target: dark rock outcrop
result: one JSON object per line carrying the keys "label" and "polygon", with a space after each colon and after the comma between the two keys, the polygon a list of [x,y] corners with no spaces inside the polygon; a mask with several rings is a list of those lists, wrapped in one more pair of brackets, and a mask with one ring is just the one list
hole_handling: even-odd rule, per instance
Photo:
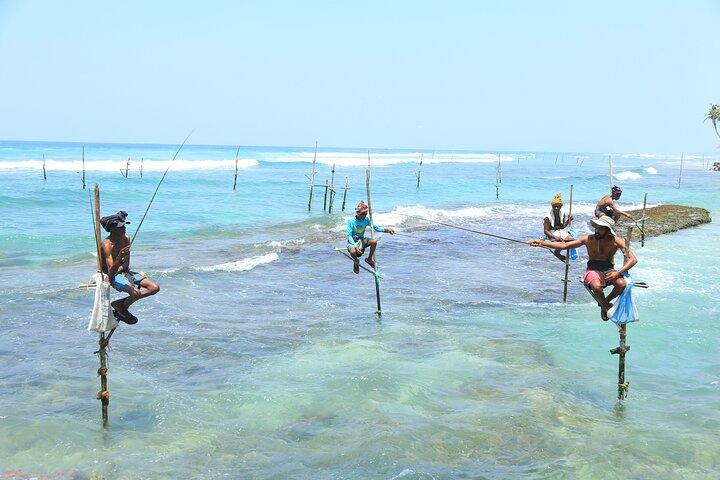
{"label": "dark rock outcrop", "polygon": [[[702,208],[676,205],[662,205],[646,209],[645,234],[646,238],[673,232],[683,229],[711,222],[710,213],[708,210]],[[637,239],[640,236],[639,225],[641,225],[642,209],[626,211],[637,220],[637,225],[634,230],[633,237]],[[617,222],[622,232],[629,225],[634,225],[636,224],[623,216]]]}

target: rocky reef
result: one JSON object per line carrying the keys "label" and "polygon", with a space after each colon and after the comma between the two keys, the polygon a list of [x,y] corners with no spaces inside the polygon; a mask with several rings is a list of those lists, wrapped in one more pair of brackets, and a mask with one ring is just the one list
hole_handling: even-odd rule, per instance
{"label": "rocky reef", "polygon": [[[661,205],[646,209],[645,232],[645,238],[652,237],[711,222],[710,213],[707,209],[678,205]],[[637,239],[640,235],[639,226],[641,223],[642,209],[625,211],[637,219],[637,225],[634,230],[633,238]],[[617,222],[622,232],[629,225],[634,225],[634,222],[622,216]]]}

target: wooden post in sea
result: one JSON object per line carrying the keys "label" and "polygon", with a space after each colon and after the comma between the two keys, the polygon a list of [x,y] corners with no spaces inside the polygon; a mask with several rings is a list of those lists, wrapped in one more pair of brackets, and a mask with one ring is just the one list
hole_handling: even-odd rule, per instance
{"label": "wooden post in sea", "polygon": [[613,173],[612,155],[609,155],[609,175],[610,187],[610,191],[612,191],[612,187],[614,186]]}
{"label": "wooden post in sea", "polygon": [[[618,325],[619,333],[619,346],[610,350],[610,354],[619,354],[618,375],[618,399],[622,400],[626,398],[630,383],[625,380],[625,355],[630,350],[630,346],[626,344],[626,338],[627,334],[626,329],[627,324]],[[629,253],[633,227],[629,225],[625,241],[626,243],[625,254]]]}
{"label": "wooden post in sea", "polygon": [[140,172],[140,178],[144,177],[143,176],[143,167],[144,157],[141,157]]}
{"label": "wooden post in sea", "polygon": [[421,158],[419,162],[419,166],[418,170],[416,174],[417,178],[417,182],[416,187],[417,188],[419,189],[421,173],[421,171],[423,160],[423,153],[421,153]]}
{"label": "wooden post in sea", "polygon": [[[103,427],[107,427],[108,421],[109,392],[107,388],[107,352],[106,354],[107,341],[103,331],[99,335],[99,348],[97,353],[100,359],[100,367],[97,372],[100,377],[101,388],[97,396],[101,403]],[[102,256],[100,226],[100,196],[98,184],[96,182],[94,191],[95,195],[95,231],[97,254],[97,269],[102,275]]]}
{"label": "wooden post in sea", "polygon": [[311,175],[310,180],[310,189],[308,205],[308,211],[311,211],[312,200],[313,196],[313,192],[315,172],[315,167],[317,151],[317,144],[318,142],[316,141],[314,157],[313,158]]}
{"label": "wooden post in sea", "polygon": [[[566,303],[568,287],[568,280],[570,261],[570,251],[568,250],[566,251],[565,266],[564,285],[563,292],[563,303]],[[568,214],[569,222],[571,222],[570,217],[572,214],[573,185],[571,185],[570,188],[569,212]],[[570,223],[568,223],[569,228]]]}
{"label": "wooden post in sea", "polygon": [[129,172],[130,157],[129,156],[126,165],[125,173],[124,177],[127,178],[128,178]]}
{"label": "wooden post in sea", "polygon": [[[374,239],[374,225],[372,211],[370,189],[370,153],[368,149],[368,167],[366,170],[366,190],[368,202],[368,213],[370,221],[369,229],[370,228],[371,239]],[[380,296],[379,279],[377,273],[377,261],[374,253],[373,259],[372,257],[374,275],[375,279],[376,297],[377,309],[376,313],[380,318],[381,314],[381,305]]]}
{"label": "wooden post in sea", "polygon": [[47,180],[46,173],[45,158],[45,154],[43,154],[43,176],[45,181]]}
{"label": "wooden post in sea", "polygon": [[678,184],[678,188],[680,188],[681,182],[682,171],[683,165],[683,161],[684,153],[681,153],[680,171],[679,173]]}
{"label": "wooden post in sea", "polygon": [[326,179],[325,183],[324,202],[323,211],[327,211],[327,206],[328,188],[328,180]]}
{"label": "wooden post in sea", "polygon": [[330,185],[329,193],[330,195],[328,207],[328,213],[332,213],[333,200],[335,192],[334,185],[335,167],[335,163],[333,163],[332,167]]}
{"label": "wooden post in sea", "polygon": [[82,145],[82,189],[84,190],[86,186],[85,177],[85,170],[84,151],[84,145]]}
{"label": "wooden post in sea", "polygon": [[496,188],[496,199],[499,199],[499,170],[500,160],[500,156],[498,153],[498,162],[496,166],[496,180],[495,184]]}
{"label": "wooden post in sea", "polygon": [[646,211],[647,195],[649,194],[645,193],[644,196],[642,215],[641,222],[641,247],[644,247],[645,233]]}
{"label": "wooden post in sea", "polygon": [[237,179],[238,171],[238,156],[240,148],[240,145],[239,145],[236,152],[235,161],[235,167],[234,180],[233,189],[235,192],[236,188]]}
{"label": "wooden post in sea", "polygon": [[348,187],[348,177],[346,177],[345,183],[344,192],[341,210],[343,213],[346,203],[346,199]]}

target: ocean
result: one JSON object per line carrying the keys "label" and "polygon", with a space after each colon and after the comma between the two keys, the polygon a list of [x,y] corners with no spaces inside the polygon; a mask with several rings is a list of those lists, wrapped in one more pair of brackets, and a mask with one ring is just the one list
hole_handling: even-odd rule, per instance
{"label": "ocean", "polygon": [[[430,151],[318,147],[312,211],[307,211],[314,147],[240,147],[236,190],[233,190],[236,146],[184,146],[157,188],[180,145],[84,144],[84,182],[81,144],[0,141],[0,324],[0,479],[22,472],[56,478],[276,478],[381,479],[634,478],[638,479],[717,478],[720,465],[720,268],[714,243],[720,235],[718,221],[640,242],[636,234],[632,243],[639,262],[630,273],[650,288],[633,290],[641,320],[628,326],[626,369],[628,398],[617,400],[617,327],[600,319],[599,310],[579,281],[588,257],[583,249],[571,264],[567,303],[562,303],[564,265],[544,249],[438,225],[437,221],[524,241],[543,236],[542,221],[555,194],[561,192],[568,211],[571,185],[575,229],[587,234],[595,202],[609,191],[609,161],[606,153]],[[101,423],[96,334],[87,331],[94,291],[78,286],[89,281],[96,268],[91,198],[95,183],[99,185],[102,216],[124,210],[129,213],[133,268],[147,273],[162,289],[131,307],[140,323],[120,326],[109,348],[109,426]],[[718,154],[639,154],[612,154],[614,181],[624,189],[618,205],[627,210],[665,203],[707,208],[716,221],[720,212],[720,173],[707,170]],[[352,273],[352,263],[333,249],[346,247],[345,224],[359,200],[365,200],[368,159],[374,222],[404,235],[377,234],[382,316],[376,316],[375,281],[368,272]],[[335,195],[332,214],[324,211],[325,184],[335,164],[334,185],[349,187],[342,212],[343,189]]]}

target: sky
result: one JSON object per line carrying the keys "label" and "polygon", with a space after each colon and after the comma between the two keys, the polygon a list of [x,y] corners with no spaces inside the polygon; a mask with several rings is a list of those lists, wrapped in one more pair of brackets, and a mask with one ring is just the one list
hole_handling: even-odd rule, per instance
{"label": "sky", "polygon": [[718,48],[719,0],[492,1],[470,0],[365,0],[361,1],[281,0],[191,1],[0,0],[0,140],[179,144],[192,129],[191,144],[275,146],[305,146],[348,147],[511,151],[677,153],[714,151],[720,141],[709,122],[702,121],[712,102],[720,104],[720,66]]}

